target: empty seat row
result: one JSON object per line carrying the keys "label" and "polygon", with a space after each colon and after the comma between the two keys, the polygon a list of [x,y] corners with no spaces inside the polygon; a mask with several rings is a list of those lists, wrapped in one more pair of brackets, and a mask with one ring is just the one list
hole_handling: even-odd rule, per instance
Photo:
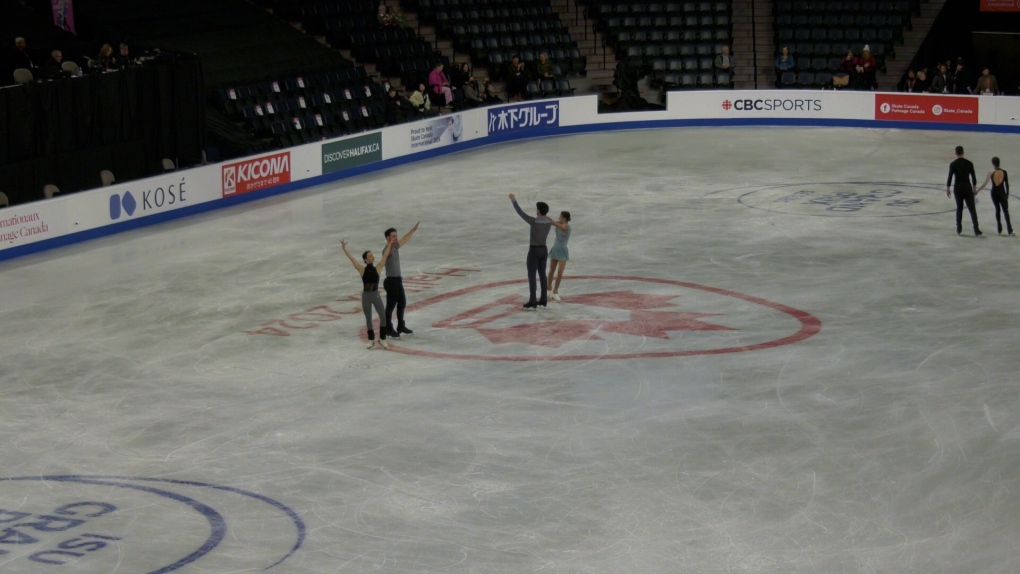
{"label": "empty seat row", "polygon": [[598,4],[590,11],[599,16],[613,14],[699,14],[730,12],[730,2],[721,1],[713,2],[703,1],[702,2],[636,3],[607,2]]}
{"label": "empty seat row", "polygon": [[775,4],[775,15],[794,13],[801,14],[826,13],[833,13],[838,14],[863,12],[868,13],[899,13],[905,15],[919,10],[920,0],[906,0],[881,2],[873,1],[849,1],[831,0],[801,1],[795,2],[783,0],[777,0]]}
{"label": "empty seat row", "polygon": [[697,73],[679,73],[671,72],[664,75],[662,81],[662,86],[665,90],[670,91],[690,89],[721,89],[732,88],[733,81],[731,73],[725,72],[715,73],[708,71]]}
{"label": "empty seat row", "polygon": [[853,49],[855,54],[859,55],[866,44],[872,53],[881,63],[887,56],[894,57],[893,53],[886,49],[885,44],[872,42],[868,44],[839,42],[841,43],[807,43],[785,44],[798,61],[804,58],[825,57],[836,57],[845,55],[849,50]]}

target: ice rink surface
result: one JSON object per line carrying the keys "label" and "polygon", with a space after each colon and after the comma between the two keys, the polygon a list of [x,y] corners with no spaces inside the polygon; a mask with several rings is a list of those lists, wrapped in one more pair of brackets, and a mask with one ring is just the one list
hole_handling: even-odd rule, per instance
{"label": "ice rink surface", "polygon": [[[1020,416],[1017,239],[997,236],[987,188],[977,204],[985,237],[957,236],[944,182],[954,146],[962,143],[982,180],[995,154],[1007,169],[1020,169],[1016,135],[852,129],[736,128],[618,132],[526,141],[455,154],[0,264],[0,461],[0,572],[365,573],[1003,573],[1020,571]],[[403,234],[419,219],[422,227],[401,251],[413,335],[386,350],[366,351],[358,275],[340,251],[339,240],[380,255],[387,226]],[[530,213],[536,200],[572,213],[573,232],[561,303],[523,313],[527,229],[506,198],[512,191]]]}

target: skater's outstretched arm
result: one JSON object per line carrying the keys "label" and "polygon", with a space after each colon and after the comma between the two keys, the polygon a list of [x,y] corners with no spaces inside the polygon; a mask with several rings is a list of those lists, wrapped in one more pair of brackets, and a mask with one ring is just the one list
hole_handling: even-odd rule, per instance
{"label": "skater's outstretched arm", "polygon": [[384,267],[387,259],[391,251],[392,244],[387,243],[386,247],[384,249],[382,258],[376,266],[377,271],[381,271]]}
{"label": "skater's outstretched arm", "polygon": [[508,195],[512,202],[512,204],[519,216],[530,225],[533,225],[537,219],[534,217],[528,216],[519,206],[516,200],[515,194],[512,193]]}
{"label": "skater's outstretched arm", "polygon": [[409,241],[412,236],[417,230],[419,226],[420,222],[417,222],[410,231],[403,236],[399,241],[399,246],[402,247]]}
{"label": "skater's outstretched arm", "polygon": [[550,218],[551,222],[552,225],[558,229],[564,232],[567,232],[569,228],[569,224],[562,224],[557,221]]}
{"label": "skater's outstretched arm", "polygon": [[[346,245],[346,240],[341,240],[342,249],[345,254],[349,259],[353,265],[358,271],[360,275],[364,276],[364,266],[357,261],[349,252]],[[387,251],[388,254],[388,248]]]}

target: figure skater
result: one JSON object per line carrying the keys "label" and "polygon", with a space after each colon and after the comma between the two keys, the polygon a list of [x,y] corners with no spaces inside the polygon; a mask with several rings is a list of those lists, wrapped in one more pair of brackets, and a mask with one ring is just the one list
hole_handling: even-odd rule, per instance
{"label": "figure skater", "polygon": [[375,334],[372,321],[372,307],[374,306],[380,320],[379,345],[388,350],[386,339],[387,332],[385,328],[384,309],[381,297],[378,292],[380,276],[379,272],[385,265],[392,246],[388,243],[384,250],[382,259],[376,266],[374,255],[371,251],[365,251],[362,256],[365,265],[359,264],[346,248],[346,240],[340,240],[344,252],[361,276],[363,281],[362,306],[366,321],[369,343],[367,348],[371,350],[375,345]]}
{"label": "figure skater", "polygon": [[558,291],[566,264],[569,260],[568,242],[571,231],[569,224],[571,217],[569,211],[562,211],[558,220],[551,223],[556,228],[554,245],[549,254],[550,263],[548,279],[552,287],[552,300],[560,302]]}
{"label": "figure skater", "polygon": [[[399,237],[395,228],[389,228],[384,233],[390,253],[385,266],[387,276],[383,283],[387,298],[385,316],[385,326],[381,327],[391,339],[399,339],[402,334],[413,335],[413,331],[406,326],[405,319],[406,295],[402,282],[399,249],[407,243],[418,229],[420,221],[403,237]],[[392,320],[394,308],[396,310],[398,325],[395,329]]]}
{"label": "figure skater", "polygon": [[990,181],[992,182],[991,193],[991,197],[995,210],[995,215],[999,234],[1002,235],[1002,226],[1000,216],[1000,208],[1005,217],[1008,236],[1015,236],[1011,223],[1008,211],[1008,198],[1009,192],[1008,175],[1006,171],[1000,168],[1000,161],[998,157],[993,157],[991,161],[994,169],[986,175],[986,180],[976,189],[979,193]]}
{"label": "figure skater", "polygon": [[[957,234],[962,233],[962,212],[965,204],[970,214],[974,231],[976,237],[982,235],[978,223],[974,197],[975,193],[976,179],[973,163],[964,158],[964,146],[956,146],[955,151],[957,159],[950,163],[946,193],[947,197],[955,197],[957,207],[956,214]],[[950,185],[954,191],[950,195]]]}
{"label": "figure skater", "polygon": [[[522,219],[530,225],[529,249],[526,262],[528,272],[530,299],[523,307],[527,309],[534,309],[539,306],[547,306],[547,279],[545,273],[545,261],[548,256],[548,251],[546,243],[552,224],[552,220],[546,216],[550,208],[545,202],[536,202],[537,217],[528,216],[519,206],[516,200],[515,194],[511,193],[509,197],[515,210]],[[540,281],[541,291],[541,298],[536,301],[536,273]]]}

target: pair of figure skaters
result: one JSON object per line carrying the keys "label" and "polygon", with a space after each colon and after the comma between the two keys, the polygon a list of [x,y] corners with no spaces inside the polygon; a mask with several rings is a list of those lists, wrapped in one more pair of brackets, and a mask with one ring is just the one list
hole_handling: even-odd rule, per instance
{"label": "pair of figure skaters", "polygon": [[994,206],[998,232],[1001,236],[1003,230],[1000,214],[1004,216],[1006,223],[1006,231],[1009,236],[1015,236],[1008,212],[1008,202],[1009,188],[1007,172],[1000,167],[1000,159],[994,156],[991,161],[993,168],[987,175],[984,182],[978,187],[973,163],[964,158],[964,148],[958,145],[955,150],[957,158],[950,165],[946,191],[947,197],[954,197],[957,205],[956,215],[957,233],[962,233],[962,213],[965,205],[970,213],[975,236],[981,236],[975,205],[975,195],[991,182],[991,198]]}
{"label": "pair of figure skaters", "polygon": [[[365,316],[369,342],[368,349],[374,348],[376,340],[372,319],[373,306],[380,319],[380,329],[378,343],[382,348],[388,348],[386,338],[399,339],[401,334],[412,335],[413,331],[406,326],[405,319],[406,297],[402,282],[399,252],[400,248],[408,242],[420,226],[417,222],[412,229],[402,237],[398,237],[397,230],[391,227],[385,231],[386,243],[381,260],[376,264],[374,254],[370,251],[365,251],[362,255],[363,264],[358,262],[348,250],[346,240],[341,241],[343,251],[362,278],[363,285],[362,298],[362,309]],[[385,268],[386,277],[382,285],[386,293],[385,313],[379,290],[380,271]],[[393,326],[393,313],[395,309],[397,317],[397,327]]]}

